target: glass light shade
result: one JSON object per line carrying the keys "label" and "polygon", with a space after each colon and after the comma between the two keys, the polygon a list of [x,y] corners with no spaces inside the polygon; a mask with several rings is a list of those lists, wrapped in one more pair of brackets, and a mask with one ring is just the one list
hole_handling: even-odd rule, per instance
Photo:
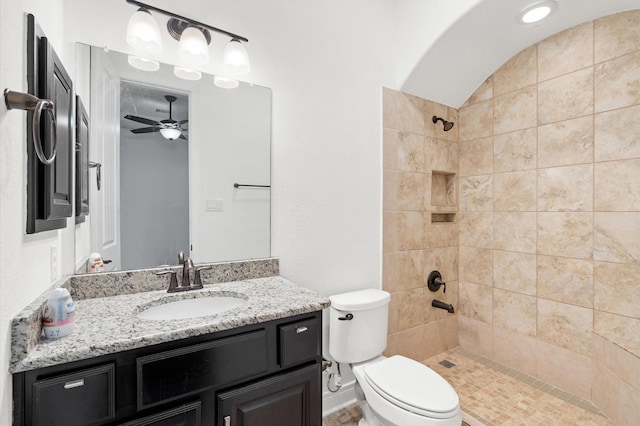
{"label": "glass light shade", "polygon": [[209,51],[207,41],[202,31],[195,27],[187,27],[182,33],[180,37],[179,50],[179,56],[181,60],[190,65],[200,66],[209,62]]}
{"label": "glass light shade", "polygon": [[137,69],[145,71],[157,71],[160,67],[159,62],[136,56],[128,55],[128,64]]}
{"label": "glass light shade", "polygon": [[247,75],[250,71],[250,61],[246,49],[238,39],[232,39],[225,48],[223,59],[224,71],[232,75]]}
{"label": "glass light shade", "polygon": [[161,134],[165,139],[172,140],[174,140],[180,137],[181,133],[180,129],[174,128],[163,128],[159,130]]}
{"label": "glass light shade", "polygon": [[202,75],[200,71],[190,69],[182,67],[176,66],[174,66],[174,74],[178,77],[185,80],[189,80],[193,81],[201,79]]}
{"label": "glass light shade", "polygon": [[557,3],[551,0],[547,0],[531,5],[520,12],[519,17],[520,22],[527,24],[534,23],[539,21],[545,18],[553,12],[557,7]]}
{"label": "glass light shade", "polygon": [[140,9],[133,14],[129,20],[127,28],[127,42],[133,47],[149,53],[157,53],[161,51],[162,47],[161,36],[157,22],[155,20],[147,10]]}
{"label": "glass light shade", "polygon": [[235,88],[239,86],[239,81],[225,77],[217,76],[218,75],[214,76],[214,84],[218,87],[227,89],[231,89]]}

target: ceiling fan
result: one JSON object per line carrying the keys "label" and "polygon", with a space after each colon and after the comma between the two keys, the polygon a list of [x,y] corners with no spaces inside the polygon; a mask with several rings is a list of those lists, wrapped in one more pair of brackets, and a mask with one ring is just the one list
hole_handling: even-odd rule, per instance
{"label": "ceiling fan", "polygon": [[185,120],[177,121],[172,118],[172,105],[177,99],[177,97],[170,95],[164,95],[165,99],[169,102],[169,118],[160,121],[132,115],[127,115],[123,118],[151,126],[131,130],[132,133],[136,134],[145,133],[160,132],[163,137],[169,140],[174,140],[178,138],[187,140],[183,133],[188,130],[184,126],[189,120]]}

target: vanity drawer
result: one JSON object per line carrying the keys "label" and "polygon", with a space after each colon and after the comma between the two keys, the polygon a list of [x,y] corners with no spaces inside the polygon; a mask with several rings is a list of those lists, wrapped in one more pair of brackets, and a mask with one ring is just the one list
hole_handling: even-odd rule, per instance
{"label": "vanity drawer", "polygon": [[306,361],[313,360],[321,354],[321,329],[319,319],[315,318],[279,326],[279,363],[282,368],[285,368],[299,364]]}
{"label": "vanity drawer", "polygon": [[114,364],[110,364],[84,370],[75,373],[63,375],[44,380],[33,382],[33,424],[50,426],[59,425],[77,425],[82,426],[115,418],[115,399]]}
{"label": "vanity drawer", "polygon": [[137,404],[138,410],[153,406],[217,386],[226,385],[266,373],[268,369],[267,338],[267,331],[262,329],[235,336],[137,358]]}

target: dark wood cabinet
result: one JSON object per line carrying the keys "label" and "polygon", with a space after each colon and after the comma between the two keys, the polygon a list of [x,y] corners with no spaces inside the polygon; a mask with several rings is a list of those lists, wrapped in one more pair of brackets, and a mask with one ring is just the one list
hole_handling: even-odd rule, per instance
{"label": "dark wood cabinet", "polygon": [[197,426],[201,425],[238,426],[321,426],[321,311],[310,313],[200,336],[65,364],[14,374],[14,426],[68,425],[183,426]]}

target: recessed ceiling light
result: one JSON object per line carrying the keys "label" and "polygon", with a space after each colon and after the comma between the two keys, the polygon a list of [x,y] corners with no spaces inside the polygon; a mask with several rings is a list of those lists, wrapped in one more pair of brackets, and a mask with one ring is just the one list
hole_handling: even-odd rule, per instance
{"label": "recessed ceiling light", "polygon": [[521,11],[518,16],[520,22],[523,23],[528,24],[537,22],[545,18],[551,14],[558,6],[556,2],[550,0],[548,1],[544,1],[532,4]]}

